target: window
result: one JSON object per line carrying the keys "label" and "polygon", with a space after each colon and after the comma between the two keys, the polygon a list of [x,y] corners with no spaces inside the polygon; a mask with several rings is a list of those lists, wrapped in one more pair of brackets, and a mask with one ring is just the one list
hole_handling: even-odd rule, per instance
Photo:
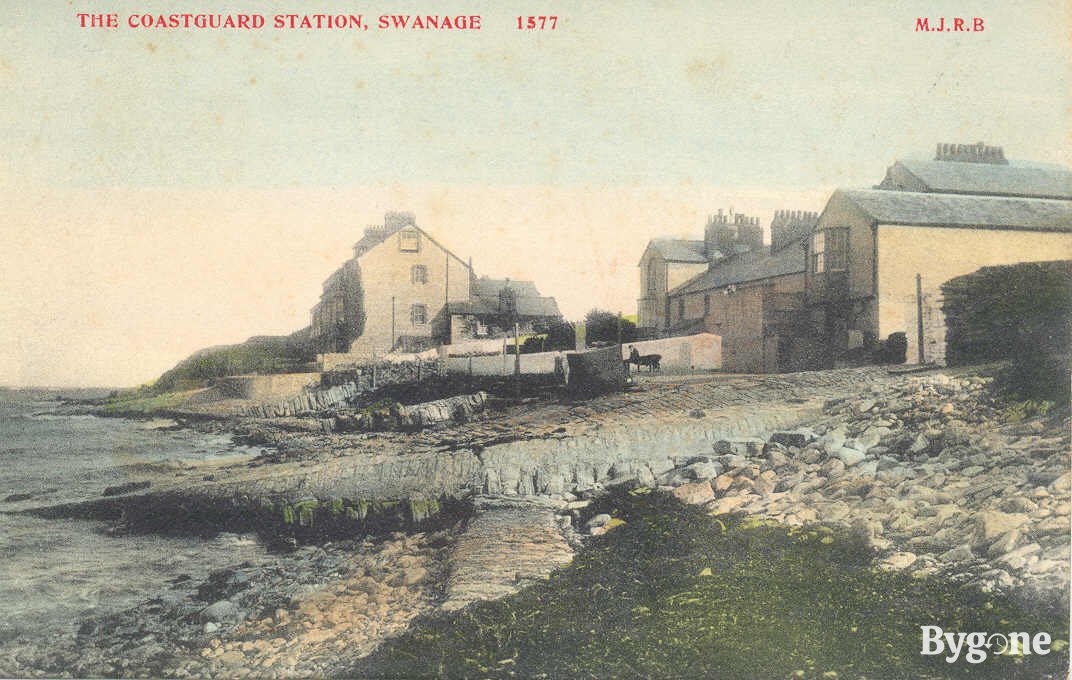
{"label": "window", "polygon": [[685,300],[683,297],[678,299],[677,310],[678,308],[677,314],[679,320],[683,320],[685,315]]}
{"label": "window", "polygon": [[411,282],[417,284],[426,284],[428,281],[428,274],[427,267],[423,265],[414,265],[411,269]]}
{"label": "window", "polygon": [[400,231],[400,239],[399,243],[400,251],[405,252],[419,252],[420,248],[420,234],[416,230],[410,229]]}
{"label": "window", "polygon": [[825,232],[816,232],[812,235],[811,254],[812,271],[816,273],[821,273],[825,271]]}
{"label": "window", "polygon": [[849,230],[845,228],[833,228],[813,233],[810,253],[812,269],[814,273],[822,273],[828,271],[845,271],[848,267],[848,238]]}
{"label": "window", "polygon": [[705,317],[710,314],[711,304],[710,294],[704,294],[704,315]]}
{"label": "window", "polygon": [[421,304],[413,304],[411,307],[411,323],[414,325],[422,325],[427,323],[427,309],[425,305]]}

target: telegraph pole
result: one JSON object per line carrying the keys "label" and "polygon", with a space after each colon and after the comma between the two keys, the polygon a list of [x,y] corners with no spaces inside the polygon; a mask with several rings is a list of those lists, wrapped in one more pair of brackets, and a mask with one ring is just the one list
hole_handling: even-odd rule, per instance
{"label": "telegraph pole", "polygon": [[516,311],[515,314],[514,330],[515,348],[515,362],[514,366],[515,388],[515,398],[520,399],[521,394],[521,376],[520,353],[519,328],[519,324],[516,319]]}
{"label": "telegraph pole", "polygon": [[917,313],[917,347],[918,363],[921,365],[925,363],[924,342],[923,309],[923,302],[921,280],[921,274],[916,273],[916,291]]}

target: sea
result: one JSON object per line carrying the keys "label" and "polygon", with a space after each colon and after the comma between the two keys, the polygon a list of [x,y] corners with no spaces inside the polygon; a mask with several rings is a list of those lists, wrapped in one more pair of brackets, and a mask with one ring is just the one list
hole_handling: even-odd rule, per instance
{"label": "sea", "polygon": [[204,580],[212,571],[245,562],[262,565],[271,558],[253,535],[221,534],[211,539],[134,535],[110,535],[106,522],[82,519],[44,519],[16,512],[32,507],[99,498],[107,487],[132,481],[146,465],[229,459],[240,460],[255,457],[261,449],[234,445],[229,436],[165,427],[159,422],[69,414],[56,392],[0,389],[0,601],[4,606],[0,622],[0,643],[41,640],[53,635],[74,635],[82,618],[116,612],[152,598],[162,586],[183,575]]}

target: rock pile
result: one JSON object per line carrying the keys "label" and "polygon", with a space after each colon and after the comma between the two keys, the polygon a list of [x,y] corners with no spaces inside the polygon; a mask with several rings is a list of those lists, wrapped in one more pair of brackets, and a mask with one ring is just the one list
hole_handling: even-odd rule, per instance
{"label": "rock pile", "polygon": [[957,582],[1013,593],[1034,604],[1052,605],[1067,601],[1069,586],[1070,495],[1069,422],[1040,419],[1008,423],[986,396],[987,377],[938,375],[908,377],[890,385],[875,385],[865,396],[827,401],[822,418],[806,427],[758,438],[725,439],[715,443],[713,452],[683,459],[659,480],[685,502],[705,505],[714,514],[737,512],[758,514],[794,525],[821,523],[846,527],[870,541],[880,568],[906,570],[920,576],[938,574]]}
{"label": "rock pile", "polygon": [[199,651],[201,661],[187,660],[167,674],[177,677],[326,677],[337,675],[374,649],[382,640],[405,630],[413,618],[432,609],[442,567],[441,552],[450,540],[445,533],[409,535],[397,534],[377,547],[368,542],[364,550],[350,558],[348,575],[323,587],[302,594],[275,608],[263,608],[258,616],[251,617],[224,636],[214,637]]}

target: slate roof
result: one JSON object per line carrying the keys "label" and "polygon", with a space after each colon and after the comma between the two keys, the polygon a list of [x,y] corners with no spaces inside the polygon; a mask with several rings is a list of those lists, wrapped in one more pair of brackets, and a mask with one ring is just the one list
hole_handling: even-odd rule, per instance
{"label": "slate roof", "polygon": [[493,279],[483,276],[472,281],[472,294],[477,295],[493,297],[497,299],[500,291],[504,288],[508,288],[514,291],[519,298],[526,297],[539,297],[540,294],[533,281],[521,281],[506,279]]}
{"label": "slate roof", "polygon": [[495,315],[500,313],[499,293],[504,287],[515,291],[518,314],[524,317],[561,316],[555,298],[541,296],[534,282],[505,279],[492,279],[485,276],[477,279],[473,279],[470,286],[470,301],[452,302],[447,306],[452,314]]}
{"label": "slate roof", "polygon": [[649,247],[653,247],[664,259],[671,262],[704,263],[708,261],[705,255],[705,244],[703,240],[693,240],[666,238],[657,238],[650,242]]}
{"label": "slate roof", "polygon": [[841,189],[832,194],[831,202],[841,197],[851,202],[870,217],[874,223],[919,226],[973,227],[1072,232],[1072,201],[1047,199],[924,193],[869,189],[846,190]]}
{"label": "slate roof", "polygon": [[381,227],[374,230],[368,230],[354,246],[355,251],[362,254],[383,242],[389,237],[401,229],[401,226],[393,227]]}
{"label": "slate roof", "polygon": [[1072,170],[1059,165],[1024,162],[1011,162],[1007,165],[984,163],[905,159],[896,163],[924,184],[930,192],[964,194],[975,194],[1072,199]]}
{"label": "slate roof", "polygon": [[744,253],[713,265],[705,272],[696,276],[670,291],[671,296],[698,292],[780,276],[804,272],[806,267],[805,254],[803,248],[784,248],[771,255],[763,251]]}
{"label": "slate roof", "polygon": [[[468,301],[449,303],[448,308],[451,314],[469,314],[477,316],[488,316],[500,314],[497,292],[494,297],[484,296],[474,296]],[[518,316],[526,317],[561,316],[554,297],[517,297]]]}

